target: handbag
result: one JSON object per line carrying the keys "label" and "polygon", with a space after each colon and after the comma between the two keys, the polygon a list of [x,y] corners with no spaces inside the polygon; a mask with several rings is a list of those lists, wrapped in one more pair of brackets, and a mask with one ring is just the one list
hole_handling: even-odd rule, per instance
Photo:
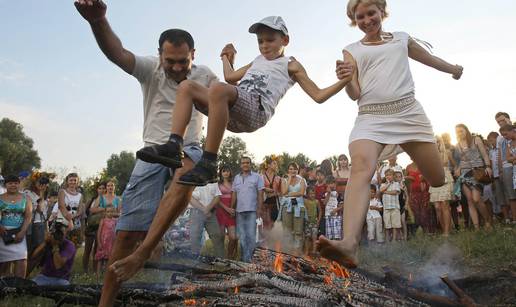
{"label": "handbag", "polygon": [[21,227],[18,228],[7,230],[2,235],[2,240],[3,240],[5,245],[9,245],[15,243],[15,238],[17,234],[21,231]]}
{"label": "handbag", "polygon": [[99,226],[101,221],[104,216],[104,213],[102,212],[98,212],[100,213],[91,214],[88,216],[87,221],[87,226],[86,228],[87,232],[93,232],[98,230]]}
{"label": "handbag", "polygon": [[486,167],[477,167],[472,169],[474,179],[478,182],[485,185],[489,184],[493,182],[493,178],[486,173]]}

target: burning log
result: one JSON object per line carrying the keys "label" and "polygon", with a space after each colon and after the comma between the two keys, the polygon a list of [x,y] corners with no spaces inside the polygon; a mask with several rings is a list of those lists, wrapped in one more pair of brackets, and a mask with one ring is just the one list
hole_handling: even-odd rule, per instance
{"label": "burning log", "polygon": [[470,297],[450,279],[449,279],[447,274],[445,274],[441,276],[441,280],[457,295],[462,306],[469,307],[473,307],[478,306],[471,297]]}

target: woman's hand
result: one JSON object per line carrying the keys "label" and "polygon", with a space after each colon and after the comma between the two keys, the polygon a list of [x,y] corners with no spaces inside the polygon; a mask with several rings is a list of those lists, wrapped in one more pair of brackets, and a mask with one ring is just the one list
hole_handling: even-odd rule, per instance
{"label": "woman's hand", "polygon": [[15,235],[14,240],[17,244],[18,243],[22,242],[26,234],[26,232],[25,231],[21,231],[19,232]]}
{"label": "woman's hand", "polygon": [[493,172],[491,168],[492,167],[486,167],[485,171],[487,175],[491,178],[493,177]]}

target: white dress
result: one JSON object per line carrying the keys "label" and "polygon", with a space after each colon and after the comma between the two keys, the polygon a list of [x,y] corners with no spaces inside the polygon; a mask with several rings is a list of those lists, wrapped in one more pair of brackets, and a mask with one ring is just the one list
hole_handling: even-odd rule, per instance
{"label": "white dress", "polygon": [[356,119],[354,127],[350,135],[349,143],[358,140],[364,139],[387,145],[379,157],[380,161],[403,151],[398,145],[410,142],[424,142],[435,143],[434,134],[431,124],[419,102],[414,98],[415,90],[409,66],[408,53],[408,43],[410,36],[403,32],[393,32],[393,39],[381,45],[365,45],[359,41],[347,46],[344,50],[350,53],[357,63],[358,81],[361,90],[361,94],[358,100],[359,114]]}

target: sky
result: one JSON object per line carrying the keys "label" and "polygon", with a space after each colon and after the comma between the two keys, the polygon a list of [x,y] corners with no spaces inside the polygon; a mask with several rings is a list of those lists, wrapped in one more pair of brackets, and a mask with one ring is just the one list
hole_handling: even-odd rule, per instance
{"label": "sky", "polygon": [[[42,160],[42,169],[76,169],[84,176],[94,175],[102,169],[110,155],[125,150],[134,152],[142,146],[143,107],[141,90],[138,82],[106,59],[99,49],[88,25],[76,11],[72,1],[65,0],[49,1],[0,1],[0,118],[7,117],[22,124],[26,134],[32,138]],[[506,111],[516,116],[516,60],[516,37],[513,33],[516,16],[516,0],[454,0],[390,0],[387,7],[390,14],[383,26],[385,31],[404,31],[433,45],[433,53],[451,63],[464,66],[464,75],[460,81],[411,60],[411,68],[416,87],[416,97],[422,103],[437,133],[453,132],[456,123],[464,123],[473,131],[484,135],[498,129],[494,117],[495,112]],[[207,65],[223,80],[219,52],[225,44],[232,41],[238,52],[235,65],[239,67],[247,64],[259,54],[256,37],[246,31],[251,24],[270,14],[284,17],[290,33],[290,42],[285,54],[295,57],[306,69],[310,77],[322,88],[335,82],[335,61],[342,58],[343,47],[362,38],[361,31],[350,26],[345,11],[347,1],[263,0],[259,2],[225,0],[213,1],[120,0],[108,2],[107,19],[127,49],[138,55],[156,55],[158,35],[167,28],[181,28],[189,31],[197,42],[195,63]],[[238,134],[246,143],[249,151],[260,161],[266,154],[286,152],[293,154],[301,152],[318,161],[333,155],[348,152],[348,138],[357,113],[357,105],[342,91],[321,105],[316,104],[296,85],[283,98],[267,126],[251,134]],[[402,165],[408,163],[407,156],[401,158]]]}

